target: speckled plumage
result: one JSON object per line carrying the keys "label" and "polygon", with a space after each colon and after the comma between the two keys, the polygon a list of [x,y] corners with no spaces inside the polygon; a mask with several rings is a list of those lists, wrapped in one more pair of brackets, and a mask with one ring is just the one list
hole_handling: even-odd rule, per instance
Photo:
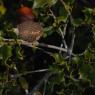
{"label": "speckled plumage", "polygon": [[39,40],[43,33],[43,29],[41,25],[38,23],[31,20],[28,20],[21,23],[22,24],[17,25],[17,27],[19,31],[19,35],[22,40],[30,42],[34,42],[38,40]]}

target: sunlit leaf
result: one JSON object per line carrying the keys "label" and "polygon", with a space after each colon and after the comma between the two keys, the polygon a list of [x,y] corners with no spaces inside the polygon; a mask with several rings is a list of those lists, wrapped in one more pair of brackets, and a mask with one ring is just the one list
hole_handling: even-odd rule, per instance
{"label": "sunlit leaf", "polygon": [[20,59],[23,59],[23,56],[21,52],[21,47],[16,47],[16,57]]}
{"label": "sunlit leaf", "polygon": [[56,0],[47,0],[49,6],[55,5],[54,4],[58,1]]}
{"label": "sunlit leaf", "polygon": [[46,4],[46,0],[35,0],[33,5],[33,9],[34,8],[44,7]]}
{"label": "sunlit leaf", "polygon": [[51,26],[46,27],[44,29],[44,33],[43,37],[47,37],[47,36],[52,34],[53,33],[53,29],[52,31],[53,27]]}
{"label": "sunlit leaf", "polygon": [[68,13],[64,7],[60,7],[59,11],[59,15],[60,15],[58,18],[59,22],[61,19],[61,21],[66,22]]}
{"label": "sunlit leaf", "polygon": [[86,8],[82,11],[86,14],[90,14],[93,13],[93,9],[91,8]]}
{"label": "sunlit leaf", "polygon": [[44,8],[45,7],[54,5],[57,1],[58,0],[34,0],[33,8]]}
{"label": "sunlit leaf", "polygon": [[77,56],[76,56],[72,58],[73,62],[77,64],[80,62],[80,58]]}
{"label": "sunlit leaf", "polygon": [[53,53],[53,56],[55,60],[56,63],[61,64],[59,65],[65,64],[64,58],[59,54],[55,53],[54,55]]}
{"label": "sunlit leaf", "polygon": [[66,17],[64,16],[59,16],[58,18],[57,16],[58,22],[66,22]]}

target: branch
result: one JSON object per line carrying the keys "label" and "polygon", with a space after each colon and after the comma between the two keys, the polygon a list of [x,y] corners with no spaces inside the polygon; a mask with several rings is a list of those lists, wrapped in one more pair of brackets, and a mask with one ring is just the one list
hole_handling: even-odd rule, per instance
{"label": "branch", "polygon": [[[67,25],[68,21],[68,18],[69,14],[66,19],[66,22],[64,26],[64,30],[62,32],[62,30],[59,26],[58,30],[60,33],[62,37],[62,41],[61,48],[63,47],[63,43],[64,45],[67,50],[67,45],[65,39],[64,39],[66,32]],[[51,9],[48,10],[50,11],[52,17],[53,17],[55,21],[56,19],[56,17]],[[60,50],[60,52],[61,52],[61,51]]]}
{"label": "branch", "polygon": [[49,48],[62,51],[65,52],[67,52],[67,49],[58,47],[53,45],[46,44],[42,43],[38,43],[38,46]]}
{"label": "branch", "polygon": [[64,52],[67,52],[67,49],[58,47],[58,46],[51,45],[43,43],[39,43],[39,42],[32,43],[25,41],[21,40],[17,40],[17,42],[15,40],[13,39],[4,39],[2,40],[6,43],[2,43],[1,45],[8,44],[8,43],[12,44],[16,44],[18,42],[19,44],[29,46],[27,47],[32,47],[37,48],[38,46],[43,47],[50,48],[51,49],[60,50]]}
{"label": "branch", "polygon": [[47,81],[49,77],[53,75],[54,74],[56,73],[49,72],[45,74],[45,75],[39,82],[33,89],[29,94],[32,95],[38,90],[39,90],[39,89],[45,81]]}
{"label": "branch", "polygon": [[[44,75],[44,76],[39,82],[33,89],[29,94],[30,95],[34,95],[35,92],[39,90],[39,89],[43,84],[43,83],[48,81],[49,77],[53,76],[52,75],[56,74],[56,72],[49,72]],[[75,82],[78,82],[79,80],[74,78],[67,75],[63,76],[69,78]],[[46,89],[47,88],[43,89],[46,90]],[[43,93],[43,95],[44,95],[44,94]]]}
{"label": "branch", "polygon": [[73,18],[71,14],[72,9],[71,11],[70,8],[67,4],[66,6],[66,2],[65,4],[64,0],[60,0],[61,4],[64,6],[66,11],[67,11],[70,18],[70,21],[72,25],[73,29],[72,31],[71,29],[72,35],[71,44],[67,51],[69,55],[69,62],[70,62],[73,49],[75,37],[74,28],[73,22],[74,24]]}
{"label": "branch", "polygon": [[70,7],[67,5],[66,4],[64,1],[65,0],[60,0],[61,4],[63,5],[65,9],[68,13],[70,15],[71,14],[70,11]]}
{"label": "branch", "polygon": [[28,74],[38,73],[45,72],[49,71],[49,69],[42,69],[40,70],[28,71],[24,73],[11,75],[11,78],[16,78],[27,75]]}
{"label": "branch", "polygon": [[71,44],[70,48],[68,48],[69,59],[69,63],[71,63],[71,57],[73,50],[75,37],[75,36],[74,32],[72,36]]}

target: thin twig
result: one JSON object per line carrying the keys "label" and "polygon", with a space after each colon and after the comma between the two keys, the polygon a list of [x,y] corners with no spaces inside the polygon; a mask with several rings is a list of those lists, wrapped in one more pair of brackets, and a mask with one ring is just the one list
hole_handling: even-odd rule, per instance
{"label": "thin twig", "polygon": [[73,18],[71,14],[71,12],[69,6],[67,5],[66,4],[63,0],[60,0],[61,4],[64,6],[66,11],[67,11],[70,18],[70,21],[72,25],[73,29],[73,30],[71,30],[72,35],[71,44],[67,51],[69,54],[69,63],[71,61],[71,57],[74,45],[75,36],[74,29],[74,27],[73,22],[74,24]]}
{"label": "thin twig", "polygon": [[51,9],[49,7],[49,10],[51,14],[51,15],[54,19],[55,21],[56,19],[56,17]]}
{"label": "thin twig", "polygon": [[[66,32],[66,28],[67,28],[67,22],[66,23],[64,27],[64,30],[62,31],[62,29],[59,27],[58,30],[60,33],[62,37],[62,44],[61,44],[61,49],[63,46],[62,44],[64,44],[65,48],[67,49],[67,46],[64,37],[66,33],[65,32]],[[50,12],[52,17],[54,18],[54,20],[56,20],[56,17],[51,9],[49,9]],[[68,19],[68,16],[67,16],[67,19]],[[67,20],[66,21],[67,21]]]}
{"label": "thin twig", "polygon": [[71,61],[71,57],[73,50],[75,37],[75,34],[73,34],[72,37],[71,45],[69,49],[69,64]]}
{"label": "thin twig", "polygon": [[69,64],[71,62],[71,58],[73,50],[75,38],[75,34],[74,31],[75,29],[73,23],[74,23],[73,18],[70,12],[70,21],[72,25],[72,29],[70,30],[72,34],[71,44],[69,48]]}
{"label": "thin twig", "polygon": [[45,74],[45,75],[39,82],[33,89],[30,93],[30,95],[33,95],[35,91],[36,93],[37,89],[38,91],[39,89],[42,85],[45,80],[49,80],[47,79],[54,74],[56,73],[49,72]]}
{"label": "thin twig", "polygon": [[[38,91],[45,81],[48,81],[49,77],[50,77],[55,74],[57,73],[54,72],[49,72],[44,75],[44,76],[39,82],[33,89],[29,94],[29,95],[33,95],[36,91]],[[78,82],[79,80],[74,78],[67,75],[63,76],[69,78],[75,82]]]}
{"label": "thin twig", "polygon": [[50,70],[47,69],[42,69],[40,70],[28,71],[24,73],[19,74],[11,75],[11,78],[16,78],[30,74],[37,73],[46,72]]}

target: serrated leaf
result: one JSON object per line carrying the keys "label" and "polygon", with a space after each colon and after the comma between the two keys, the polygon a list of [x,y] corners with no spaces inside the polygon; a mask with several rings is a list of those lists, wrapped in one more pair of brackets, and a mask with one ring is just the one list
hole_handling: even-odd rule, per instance
{"label": "serrated leaf", "polygon": [[80,58],[77,56],[76,56],[72,58],[73,62],[77,64],[80,62]]}
{"label": "serrated leaf", "polygon": [[46,27],[44,29],[44,33],[43,37],[46,37],[52,34],[53,33],[53,29],[52,31],[53,27],[51,26]]}
{"label": "serrated leaf", "polygon": [[23,59],[23,56],[21,52],[21,47],[16,47],[16,57],[20,59]]}
{"label": "serrated leaf", "polygon": [[63,57],[59,54],[55,53],[54,55],[53,53],[53,56],[55,60],[55,62],[60,64],[60,65],[65,63]]}
{"label": "serrated leaf", "polygon": [[74,20],[74,25],[77,27],[83,23],[83,20],[79,18],[75,19]]}
{"label": "serrated leaf", "polygon": [[51,6],[55,4],[56,4],[57,0],[47,0],[49,6]]}
{"label": "serrated leaf", "polygon": [[82,11],[86,14],[90,14],[93,13],[93,9],[91,8],[86,8]]}
{"label": "serrated leaf", "polygon": [[58,20],[63,20],[61,21],[66,22],[68,13],[65,8],[61,6],[59,10],[59,13],[60,17],[59,15]]}
{"label": "serrated leaf", "polygon": [[64,0],[65,2],[65,3],[69,4],[73,4],[75,0]]}
{"label": "serrated leaf", "polygon": [[80,72],[81,78],[91,80],[89,81],[95,82],[95,68],[89,64],[82,64],[82,66],[80,68]]}
{"label": "serrated leaf", "polygon": [[6,62],[12,55],[12,46],[8,45],[5,45],[1,47],[0,50],[0,54],[4,63],[6,63]]}
{"label": "serrated leaf", "polygon": [[45,6],[46,4],[46,0],[34,0],[33,8],[40,8],[41,6],[41,8]]}
{"label": "serrated leaf", "polygon": [[53,5],[58,1],[56,0],[34,0],[33,8],[43,8],[49,6],[49,7]]}
{"label": "serrated leaf", "polygon": [[59,16],[58,18],[57,16],[58,22],[62,22],[60,21],[65,22],[66,22],[66,17],[62,16]]}
{"label": "serrated leaf", "polygon": [[49,31],[54,27],[50,26],[47,26],[49,27],[45,27],[44,30],[45,32]]}
{"label": "serrated leaf", "polygon": [[93,10],[93,14],[95,17],[95,7]]}

